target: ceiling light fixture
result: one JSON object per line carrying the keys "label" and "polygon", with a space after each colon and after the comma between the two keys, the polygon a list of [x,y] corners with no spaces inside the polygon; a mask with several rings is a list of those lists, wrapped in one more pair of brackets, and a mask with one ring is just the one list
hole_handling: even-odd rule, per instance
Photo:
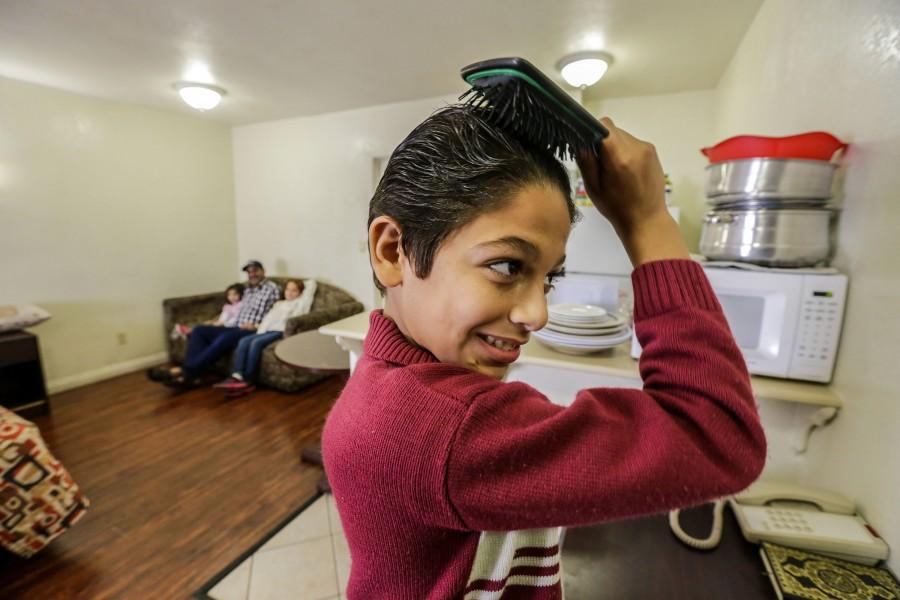
{"label": "ceiling light fixture", "polygon": [[613,61],[612,56],[606,52],[598,51],[586,51],[568,55],[559,60],[556,65],[563,78],[569,85],[582,89],[595,84],[601,79]]}
{"label": "ceiling light fixture", "polygon": [[193,108],[202,111],[213,109],[220,103],[222,96],[227,93],[223,88],[213,85],[194,82],[180,81],[172,85],[179,93],[184,102]]}

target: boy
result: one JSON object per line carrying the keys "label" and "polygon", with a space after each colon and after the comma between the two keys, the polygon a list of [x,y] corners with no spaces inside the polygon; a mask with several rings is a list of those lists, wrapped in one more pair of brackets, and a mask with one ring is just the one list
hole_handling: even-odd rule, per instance
{"label": "boy", "polygon": [[547,322],[546,294],[562,271],[566,242],[575,214],[566,172],[553,157],[486,123],[474,109],[452,105],[427,118],[396,148],[370,205],[369,250],[376,283],[386,296],[384,311],[373,311],[362,358],[326,422],[322,453],[352,557],[348,599],[561,599],[558,528],[665,511],[737,492],[751,483],[763,468],[765,445],[744,363],[702,269],[690,260],[678,228],[664,207],[663,174],[653,147],[604,120],[611,133],[597,155],[583,154],[579,161],[591,199],[615,227],[634,265],[635,326],[644,350],[640,362],[643,390],[601,388],[581,391],[570,407],[556,406],[528,384],[501,382],[523,343]]}

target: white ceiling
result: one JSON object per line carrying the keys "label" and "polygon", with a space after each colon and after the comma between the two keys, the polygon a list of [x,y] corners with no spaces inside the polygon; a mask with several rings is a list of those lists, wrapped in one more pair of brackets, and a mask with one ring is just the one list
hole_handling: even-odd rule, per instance
{"label": "white ceiling", "polygon": [[616,60],[606,76],[587,96],[626,96],[714,88],[763,0],[377,0],[77,0],[3,0],[0,4],[0,75],[88,95],[196,114],[182,103],[170,85],[178,79],[203,79],[229,90],[224,102],[207,117],[240,124],[458,93],[466,89],[457,72],[468,63],[499,56],[523,55],[556,79],[554,64],[565,53],[598,48],[612,53]]}

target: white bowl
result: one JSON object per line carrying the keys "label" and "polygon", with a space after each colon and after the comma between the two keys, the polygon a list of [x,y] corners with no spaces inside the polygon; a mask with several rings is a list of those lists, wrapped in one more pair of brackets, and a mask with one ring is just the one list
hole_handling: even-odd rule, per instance
{"label": "white bowl", "polygon": [[593,322],[601,319],[607,315],[607,311],[603,308],[595,305],[570,303],[564,303],[562,304],[555,304],[548,307],[549,314],[565,319],[569,320]]}
{"label": "white bowl", "polygon": [[571,355],[585,355],[608,351],[612,348],[583,348],[560,345],[555,344],[541,340],[538,341],[551,349],[560,353]]}
{"label": "white bowl", "polygon": [[533,333],[534,337],[543,342],[558,345],[570,347],[602,349],[616,346],[625,342],[631,339],[631,328],[626,328],[614,335],[589,336],[581,335],[573,335],[554,331],[542,330]]}

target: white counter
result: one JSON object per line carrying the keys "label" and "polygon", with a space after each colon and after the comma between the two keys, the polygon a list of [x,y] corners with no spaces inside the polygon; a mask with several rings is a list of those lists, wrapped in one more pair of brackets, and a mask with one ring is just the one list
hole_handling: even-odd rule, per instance
{"label": "white counter", "polygon": [[[591,374],[629,380],[633,387],[640,387],[640,378],[638,370],[638,361],[630,357],[628,344],[621,345],[611,350],[592,355],[574,356],[557,352],[534,340],[523,346],[519,360],[515,364],[516,368],[529,365],[586,374]],[[842,404],[840,397],[827,385],[823,384],[798,382],[767,377],[753,376],[750,382],[757,398],[839,408]],[[362,343],[368,330],[369,314],[363,312],[319,328],[319,333],[335,336],[340,344],[351,352],[351,365],[355,365],[355,360],[361,353]]]}

